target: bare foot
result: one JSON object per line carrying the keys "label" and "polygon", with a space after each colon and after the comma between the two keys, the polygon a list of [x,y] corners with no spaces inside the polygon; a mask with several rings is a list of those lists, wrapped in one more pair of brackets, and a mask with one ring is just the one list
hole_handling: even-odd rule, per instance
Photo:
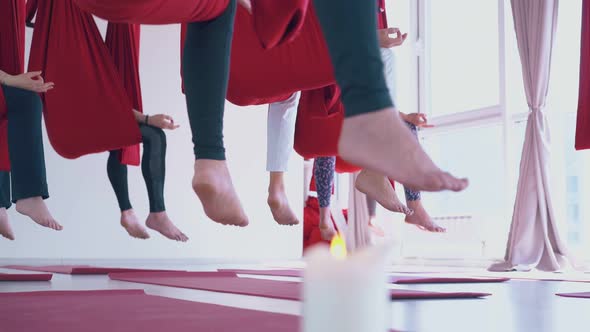
{"label": "bare foot", "polygon": [[431,232],[442,233],[446,232],[445,228],[435,223],[431,218],[424,208],[420,200],[408,202],[408,205],[414,210],[414,214],[410,216],[406,216],[405,222],[413,225],[425,231]]}
{"label": "bare foot", "polygon": [[422,149],[418,142],[407,127],[401,120],[397,111],[392,108],[346,118],[343,123],[341,136],[339,140],[339,152],[341,157],[354,164],[380,173],[418,191],[439,191],[446,190],[461,191],[469,185],[467,179],[459,179],[439,169]]}
{"label": "bare foot", "polygon": [[201,159],[195,161],[194,168],[195,172],[192,183],[195,192],[199,198],[206,214],[209,218],[218,223],[226,225],[233,225],[243,227],[247,226],[249,222],[236,193],[225,161]]}
{"label": "bare foot", "polygon": [[289,205],[282,178],[282,172],[271,172],[271,179],[269,187],[269,195],[267,201],[274,219],[279,225],[295,225],[299,223],[299,221]]}
{"label": "bare foot", "polygon": [[135,214],[133,209],[132,209],[121,212],[121,218],[120,223],[125,229],[131,237],[141,239],[146,239],[150,238],[150,237],[146,229],[140,224],[138,219]]}
{"label": "bare foot", "polygon": [[413,211],[404,205],[399,199],[392,185],[386,177],[374,172],[367,170],[362,170],[359,174],[355,182],[355,188],[377,202],[386,209],[393,212],[403,213],[404,214],[409,215],[413,213]]}
{"label": "bare foot", "polygon": [[327,241],[331,241],[337,233],[335,228],[331,219],[331,215],[330,208],[326,207],[327,208],[320,208],[320,216],[319,227],[322,239]]}
{"label": "bare foot", "polygon": [[61,231],[63,228],[51,215],[45,203],[41,197],[37,196],[37,197],[28,198],[19,200],[16,203],[16,211],[30,218],[39,225],[56,230]]}
{"label": "bare foot", "polygon": [[9,222],[6,208],[0,208],[0,235],[10,240],[14,240],[15,238]]}
{"label": "bare foot", "polygon": [[160,212],[156,213],[150,213],[146,221],[146,226],[149,228],[158,232],[169,239],[178,241],[180,242],[184,242],[188,241],[188,237],[177,228],[172,222],[169,218],[166,212]]}

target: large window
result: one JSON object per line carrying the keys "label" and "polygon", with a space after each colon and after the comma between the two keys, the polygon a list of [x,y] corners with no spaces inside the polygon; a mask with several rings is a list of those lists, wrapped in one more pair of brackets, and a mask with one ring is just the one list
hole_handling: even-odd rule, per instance
{"label": "large window", "polygon": [[430,65],[430,72],[427,79],[430,84],[430,113],[434,116],[447,115],[467,111],[480,109],[500,104],[500,65],[499,46],[500,40],[498,25],[499,18],[498,5],[498,0],[431,0],[424,2],[427,6],[426,38],[427,48],[427,60]]}
{"label": "large window", "polygon": [[[424,203],[431,215],[449,228],[448,234],[428,234],[406,227],[402,254],[408,257],[433,258],[501,258],[504,252],[513,210],[528,112],[522,78],[522,72],[509,0],[416,0],[411,10],[417,42],[408,46],[413,48],[415,57],[409,59],[408,68],[417,63],[415,72],[420,88],[412,105],[430,115],[430,120],[440,126],[421,132],[424,147],[441,167],[461,176],[470,177],[471,187],[463,193],[440,193],[423,195]],[[546,111],[552,136],[552,197],[562,237],[577,256],[590,260],[590,207],[583,203],[590,201],[590,164],[590,152],[574,151],[574,140],[578,85],[581,0],[560,1],[558,31],[552,60],[551,87]],[[404,4],[410,0],[399,0]]]}

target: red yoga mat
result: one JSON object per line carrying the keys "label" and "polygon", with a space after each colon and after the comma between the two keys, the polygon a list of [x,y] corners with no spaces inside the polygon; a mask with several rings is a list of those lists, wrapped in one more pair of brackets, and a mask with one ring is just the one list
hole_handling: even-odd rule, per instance
{"label": "red yoga mat", "polygon": [[[245,278],[239,278],[235,273],[225,272],[174,272],[168,273],[162,272],[160,273],[124,273],[108,274],[111,279],[116,280],[148,284],[210,291],[263,297],[298,301],[302,299],[302,283],[298,282],[294,282]],[[452,298],[474,298],[491,295],[486,293],[444,293],[423,291],[405,290],[391,290],[391,299],[429,299]]]}
{"label": "red yoga mat", "polygon": [[0,273],[0,281],[49,281],[51,280],[53,275],[51,274],[22,274],[4,273]]}
{"label": "red yoga mat", "polygon": [[48,332],[119,332],[130,331],[157,332],[161,331],[190,332],[202,331],[213,332],[239,331],[244,332],[298,332],[300,328],[300,318],[295,316],[235,308],[148,295],[141,290],[108,290],[104,291],[71,291],[8,293],[0,294],[0,319],[3,332],[41,331]]}
{"label": "red yoga mat", "polygon": [[573,298],[581,298],[590,299],[590,292],[583,292],[579,293],[562,293],[556,294],[557,296]]}
{"label": "red yoga mat", "polygon": [[219,272],[228,272],[237,274],[260,275],[269,276],[292,277],[303,277],[303,270],[299,269],[300,270],[288,269],[257,270],[241,269],[218,269]]}
{"label": "red yoga mat", "polygon": [[390,276],[390,282],[396,284],[429,284],[452,283],[496,283],[508,281],[511,279],[507,278],[491,278],[469,277],[422,277],[400,276]]}
{"label": "red yoga mat", "polygon": [[466,299],[481,298],[486,297],[492,295],[488,293],[472,292],[437,292],[423,291],[411,290],[393,289],[390,293],[392,300],[416,300],[421,299],[425,300],[436,299]]}
{"label": "red yoga mat", "polygon": [[45,272],[75,275],[105,275],[110,273],[137,272],[171,272],[168,270],[140,269],[128,268],[97,267],[86,265],[61,265],[39,266],[10,265],[8,266],[3,266],[3,268],[19,270]]}

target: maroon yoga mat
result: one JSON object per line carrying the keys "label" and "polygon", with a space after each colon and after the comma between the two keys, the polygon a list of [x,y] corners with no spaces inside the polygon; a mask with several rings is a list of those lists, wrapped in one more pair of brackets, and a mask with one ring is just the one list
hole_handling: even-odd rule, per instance
{"label": "maroon yoga mat", "polygon": [[590,299],[590,292],[583,292],[579,293],[562,293],[556,294],[557,296],[573,298],[581,298]]}
{"label": "maroon yoga mat", "polygon": [[390,293],[392,300],[414,300],[421,299],[425,300],[434,299],[466,299],[481,298],[486,297],[492,295],[488,293],[472,292],[440,292],[422,291],[412,290],[392,289]]}
{"label": "maroon yoga mat", "polygon": [[[161,272],[159,273],[122,273],[108,274],[111,279],[116,280],[148,284],[201,290],[281,299],[301,301],[302,289],[302,283],[298,282],[294,282],[258,279],[250,278],[239,278],[235,273],[225,272]],[[446,293],[422,291],[404,290],[391,290],[391,295],[392,299],[428,299],[451,298],[470,298],[481,297],[491,295],[486,293]]]}
{"label": "maroon yoga mat", "polygon": [[303,277],[303,270],[301,269],[295,270],[297,269],[282,269],[260,270],[238,269],[218,269],[219,272],[229,272],[238,274],[261,275],[270,276],[293,277]]}
{"label": "maroon yoga mat", "polygon": [[157,332],[161,331],[190,332],[202,331],[213,332],[239,331],[244,332],[298,332],[300,327],[300,318],[295,316],[235,308],[148,295],[141,290],[108,290],[104,291],[70,291],[7,293],[0,294],[0,319],[2,332],[42,331],[47,332],[121,332],[130,331]]}
{"label": "maroon yoga mat", "polygon": [[170,270],[143,269],[125,268],[97,267],[86,265],[61,265],[39,266],[10,265],[8,266],[2,266],[2,268],[21,270],[45,272],[76,275],[105,275],[110,273],[125,272],[159,272],[163,271],[167,272]]}
{"label": "maroon yoga mat", "polygon": [[496,283],[508,281],[511,279],[507,278],[491,278],[469,277],[422,277],[400,276],[390,276],[390,282],[396,284],[428,284],[451,283]]}
{"label": "maroon yoga mat", "polygon": [[[446,283],[491,283],[504,282],[510,280],[509,278],[472,277],[428,277],[406,276],[390,276],[390,282],[397,284],[423,284]],[[228,272],[240,274],[272,276],[291,277],[303,277],[303,270],[290,269],[280,270],[282,269],[271,270],[228,269],[219,269],[218,272]]]}
{"label": "maroon yoga mat", "polygon": [[0,281],[49,281],[51,280],[53,275],[51,274],[24,274],[4,273],[0,273]]}

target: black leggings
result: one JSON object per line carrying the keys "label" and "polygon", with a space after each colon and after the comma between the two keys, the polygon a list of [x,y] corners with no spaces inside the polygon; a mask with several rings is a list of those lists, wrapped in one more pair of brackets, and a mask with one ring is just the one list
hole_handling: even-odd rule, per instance
{"label": "black leggings", "polygon": [[[147,125],[140,124],[140,130],[142,135],[143,147],[143,151],[141,167],[148,194],[151,214],[152,213],[165,211],[164,191],[165,175],[166,136],[162,129]],[[120,150],[110,152],[107,164],[107,170],[108,176],[118,201],[119,206],[121,211],[132,209],[128,189],[127,166],[120,163]]]}
{"label": "black leggings", "polygon": [[223,124],[224,108],[229,76],[230,53],[237,0],[230,0],[228,7],[222,15],[210,21],[190,23],[187,29],[182,66],[185,90],[189,119],[192,131],[195,159],[202,159],[225,160],[225,150],[223,140]]}
{"label": "black leggings", "polygon": [[314,4],[328,47],[330,55],[335,71],[336,80],[342,92],[342,100],[345,107],[346,117],[350,117],[383,109],[393,105],[386,83],[383,71],[383,65],[377,35],[377,0],[314,0]]}
{"label": "black leggings", "polygon": [[49,197],[47,184],[41,123],[42,113],[42,101],[37,93],[13,87],[2,85],[7,107],[9,157],[11,164],[11,172],[0,172],[0,207],[9,208],[12,202],[33,197],[41,197],[45,199]]}

